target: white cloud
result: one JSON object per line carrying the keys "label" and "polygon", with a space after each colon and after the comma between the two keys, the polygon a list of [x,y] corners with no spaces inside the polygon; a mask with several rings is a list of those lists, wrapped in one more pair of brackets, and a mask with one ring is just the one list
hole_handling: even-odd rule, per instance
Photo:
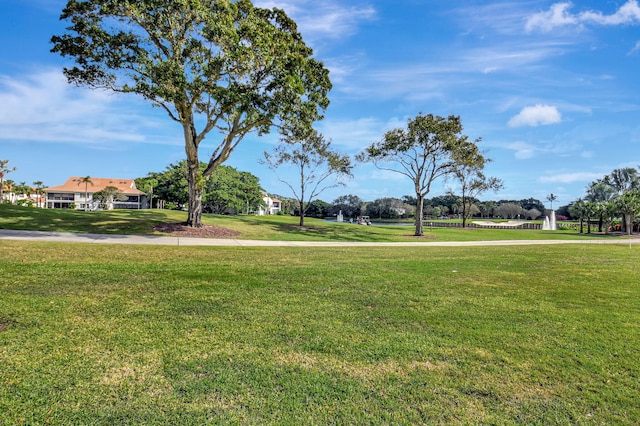
{"label": "white cloud", "polygon": [[638,4],[637,0],[628,0],[625,4],[620,7],[613,15],[605,15],[601,12],[588,11],[580,14],[579,16],[581,21],[590,22],[602,25],[616,25],[635,24],[640,23],[640,7]]}
{"label": "white cloud", "polygon": [[351,120],[339,120],[325,119],[318,124],[318,128],[326,137],[330,138],[335,146],[340,146],[354,153],[360,152],[364,148],[381,139],[386,131],[396,128],[401,128],[406,127],[406,120],[401,120],[393,118],[385,122],[371,117]]}
{"label": "white cloud", "polygon": [[515,116],[508,122],[508,127],[534,126],[556,124],[561,122],[562,118],[560,113],[555,106],[543,105],[530,106],[523,108],[521,112]]}
{"label": "white cloud", "polygon": [[542,183],[558,183],[567,184],[577,182],[590,182],[602,178],[603,174],[601,173],[578,172],[574,173],[568,173],[553,175],[546,176],[542,176],[537,180]]}
{"label": "white cloud", "polygon": [[549,10],[532,15],[526,20],[525,29],[528,33],[538,29],[544,32],[548,32],[557,27],[568,26],[578,26],[590,23],[600,25],[617,25],[640,24],[640,7],[637,0],[629,0],[613,14],[607,15],[600,11],[587,11],[577,14],[570,13],[569,9],[573,6],[571,2],[562,2],[553,4]]}
{"label": "white cloud", "polygon": [[537,13],[528,18],[525,27],[526,32],[530,32],[538,28],[543,31],[547,32],[558,26],[577,24],[578,20],[575,16],[568,13],[568,9],[571,7],[571,3],[566,2],[564,3],[557,3],[551,6],[551,7],[548,11]]}
{"label": "white cloud", "polygon": [[[97,146],[120,142],[172,144],[179,142],[179,129],[175,127],[175,132],[166,129],[161,121],[136,112],[136,103],[123,103],[123,98],[106,91],[84,89],[69,85],[60,70],[44,70],[39,72],[18,77],[0,76],[0,126],[4,129],[0,134],[0,139],[15,141],[61,142],[89,144]],[[147,109],[146,114],[151,110],[150,105],[144,105]]]}
{"label": "white cloud", "polygon": [[510,150],[515,151],[515,158],[520,160],[524,159],[528,159],[534,157],[536,152],[538,149],[534,146],[525,142],[516,142],[508,144],[504,147]]}
{"label": "white cloud", "polygon": [[310,37],[339,38],[355,33],[360,22],[376,18],[376,10],[369,6],[362,7],[345,5],[341,2],[333,0],[315,1],[296,1],[264,0],[255,2],[256,6],[264,8],[271,8],[276,7],[282,9],[295,20],[303,34]]}
{"label": "white cloud", "polygon": [[640,42],[639,40],[627,55],[630,56],[640,51]]}

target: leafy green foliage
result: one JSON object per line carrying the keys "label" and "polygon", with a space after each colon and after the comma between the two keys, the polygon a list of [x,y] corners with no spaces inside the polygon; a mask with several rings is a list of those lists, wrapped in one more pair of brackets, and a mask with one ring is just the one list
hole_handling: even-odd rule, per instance
{"label": "leafy green foliage", "polygon": [[255,211],[265,203],[262,197],[264,190],[260,186],[258,178],[249,172],[241,172],[234,168],[226,166],[219,166],[213,174],[206,187],[203,199],[205,212],[219,214],[230,212],[236,213],[241,212],[249,213]]}
{"label": "leafy green foliage", "polygon": [[373,144],[367,148],[357,156],[357,160],[372,162],[381,169],[391,171],[408,177],[413,185],[416,197],[416,209],[415,236],[423,236],[423,226],[422,222],[424,202],[424,198],[430,191],[432,183],[439,178],[451,175],[460,165],[471,164],[478,158],[482,158],[477,149],[475,142],[470,142],[467,136],[462,134],[462,124],[459,116],[451,116],[446,118],[430,114],[426,115],[421,114],[407,121],[407,129],[395,129],[387,132],[381,141]]}
{"label": "leafy green foliage", "polygon": [[336,216],[342,211],[343,216],[347,218],[355,218],[361,215],[361,211],[364,201],[359,197],[355,195],[350,194],[341,196],[334,200],[327,212],[329,216]]}
{"label": "leafy green foliage", "polygon": [[462,226],[466,227],[467,220],[474,214],[479,212],[479,208],[474,206],[478,196],[488,191],[500,191],[504,186],[503,182],[499,179],[494,177],[489,177],[484,174],[485,164],[491,161],[482,154],[477,147],[471,147],[462,154],[463,158],[459,160],[453,171],[452,175],[457,182],[459,187],[460,199],[460,208],[462,220]]}
{"label": "leafy green foliage", "polygon": [[[219,166],[206,183],[203,189],[203,197],[205,212],[220,214],[227,212],[239,212],[254,211],[264,203],[262,199],[262,189],[256,176],[248,172],[243,172],[229,166]],[[164,172],[150,172],[147,177],[136,180],[136,185],[146,188],[153,184],[153,194],[157,198],[180,208],[186,204],[188,199],[187,162],[183,161],[167,166]],[[200,163],[200,170],[206,169],[206,163]]]}
{"label": "leafy green foliage", "polygon": [[626,221],[625,228],[630,235],[632,231],[632,220],[640,214],[640,189],[633,189],[625,192],[615,200],[615,205],[618,211],[624,216]]}
{"label": "leafy green foliage", "polygon": [[395,198],[379,198],[370,203],[367,203],[365,211],[367,215],[373,218],[395,219],[407,217],[410,209],[402,200]]}
{"label": "leafy green foliage", "polygon": [[108,186],[103,189],[99,191],[93,192],[93,200],[99,202],[101,209],[108,209],[110,204],[117,201],[122,201],[127,199],[127,196],[122,193],[119,189],[113,186]]}
{"label": "leafy green foliage", "polygon": [[[188,192],[187,197],[188,223],[196,227],[201,225],[202,195],[206,183],[217,167],[226,161],[236,147],[249,132],[267,133],[273,125],[293,124],[297,127],[310,129],[313,122],[322,117],[322,111],[329,105],[327,94],[331,87],[327,69],[312,57],[312,50],[305,45],[294,22],[280,9],[255,8],[249,0],[225,1],[191,0],[166,1],[154,0],[68,0],[60,18],[70,23],[65,34],[52,36],[53,52],[75,59],[75,66],[63,70],[70,83],[136,94],[165,110],[170,118],[182,126],[186,151]],[[200,170],[199,145],[213,129],[222,135],[217,147],[213,149],[204,169]]]}
{"label": "leafy green foliage", "polygon": [[17,167],[9,167],[9,160],[0,160],[0,203],[4,202],[5,179],[7,174],[17,170]]}
{"label": "leafy green foliage", "polygon": [[263,163],[276,173],[279,167],[291,166],[299,179],[295,183],[278,178],[281,182],[285,183],[290,189],[298,203],[297,211],[300,218],[300,226],[304,226],[304,217],[313,200],[326,190],[338,186],[344,185],[344,179],[352,176],[351,171],[353,167],[349,156],[341,154],[331,148],[331,142],[325,139],[323,135],[315,131],[307,133],[296,130],[283,136],[283,143],[275,147],[271,153],[265,151]]}

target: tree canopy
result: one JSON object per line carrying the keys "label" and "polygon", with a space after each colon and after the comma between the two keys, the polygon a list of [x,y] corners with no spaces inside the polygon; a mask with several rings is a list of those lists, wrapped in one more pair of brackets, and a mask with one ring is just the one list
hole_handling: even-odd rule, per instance
{"label": "tree canopy", "polygon": [[296,132],[283,134],[283,143],[275,147],[271,153],[265,151],[263,163],[275,172],[282,166],[291,166],[295,171],[298,181],[295,183],[279,178],[278,179],[289,187],[297,201],[300,220],[299,224],[303,227],[305,214],[313,200],[326,190],[344,184],[343,179],[352,176],[351,171],[352,167],[351,160],[347,155],[343,155],[332,149],[330,141],[326,140],[322,134],[314,131],[307,134]]}
{"label": "tree canopy", "polygon": [[371,161],[380,169],[387,170],[401,174],[409,178],[413,184],[416,197],[416,207],[415,236],[423,236],[423,206],[425,196],[430,192],[432,183],[437,179],[452,174],[460,164],[464,164],[469,158],[469,152],[477,150],[476,144],[468,140],[468,137],[462,134],[462,124],[459,116],[450,116],[446,118],[430,114],[426,115],[421,114],[408,120],[406,129],[398,128],[387,132],[381,141],[374,143],[356,157],[361,161]]}
{"label": "tree canopy", "polygon": [[[312,57],[312,50],[304,43],[295,23],[282,10],[257,8],[248,0],[90,0],[68,0],[60,18],[70,23],[65,34],[52,36],[52,51],[75,60],[75,65],[64,69],[68,81],[78,85],[136,94],[162,109],[182,127],[188,172],[188,226],[201,226],[202,196],[207,181],[218,166],[225,162],[242,139],[250,132],[267,133],[273,125],[290,124],[309,129],[329,103],[327,94],[331,87],[327,69]],[[211,152],[204,170],[200,169],[199,149],[203,140],[214,130],[219,133],[218,145]]]}
{"label": "tree canopy", "polygon": [[337,216],[341,211],[344,217],[353,218],[361,215],[361,211],[364,201],[356,195],[350,194],[348,195],[343,195],[334,200],[331,205],[328,209],[328,214],[332,216]]}
{"label": "tree canopy", "polygon": [[488,191],[498,191],[504,187],[503,183],[500,179],[493,177],[489,177],[484,174],[484,170],[486,163],[490,161],[474,145],[475,149],[471,148],[466,150],[464,157],[454,168],[452,175],[459,185],[462,222],[462,226],[466,227],[467,220],[475,212],[480,211],[477,205],[473,210],[474,203],[479,195]]}
{"label": "tree canopy", "polygon": [[98,202],[102,209],[112,209],[114,201],[122,201],[127,200],[127,196],[120,191],[117,187],[111,186],[107,186],[99,191],[94,192],[92,197],[94,201]]}

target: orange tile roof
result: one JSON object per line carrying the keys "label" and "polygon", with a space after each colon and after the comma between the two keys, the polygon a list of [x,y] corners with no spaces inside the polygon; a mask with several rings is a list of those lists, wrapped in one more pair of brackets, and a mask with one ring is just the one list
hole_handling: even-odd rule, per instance
{"label": "orange tile roof", "polygon": [[[131,179],[103,178],[98,178],[90,177],[91,183],[88,183],[87,190],[90,193],[94,193],[102,190],[108,186],[112,186],[118,188],[119,191],[126,195],[142,195],[145,193],[135,188],[135,181]],[[85,184],[81,181],[85,178],[81,177],[71,177],[62,185],[45,188],[45,191],[50,192],[84,192],[85,188]]]}

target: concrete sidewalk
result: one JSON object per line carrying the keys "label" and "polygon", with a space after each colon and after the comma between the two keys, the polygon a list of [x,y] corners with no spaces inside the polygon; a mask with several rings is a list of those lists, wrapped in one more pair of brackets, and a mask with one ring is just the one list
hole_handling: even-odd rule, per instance
{"label": "concrete sidewalk", "polygon": [[246,240],[234,239],[194,238],[159,236],[69,233],[38,231],[31,231],[9,230],[0,229],[0,240],[18,240],[64,242],[107,244],[154,245],[181,246],[204,246],[277,247],[437,247],[531,245],[586,244],[618,244],[623,245],[640,244],[640,238],[621,238],[602,240],[509,240],[487,241],[453,242],[422,241],[418,242],[336,242]]}

